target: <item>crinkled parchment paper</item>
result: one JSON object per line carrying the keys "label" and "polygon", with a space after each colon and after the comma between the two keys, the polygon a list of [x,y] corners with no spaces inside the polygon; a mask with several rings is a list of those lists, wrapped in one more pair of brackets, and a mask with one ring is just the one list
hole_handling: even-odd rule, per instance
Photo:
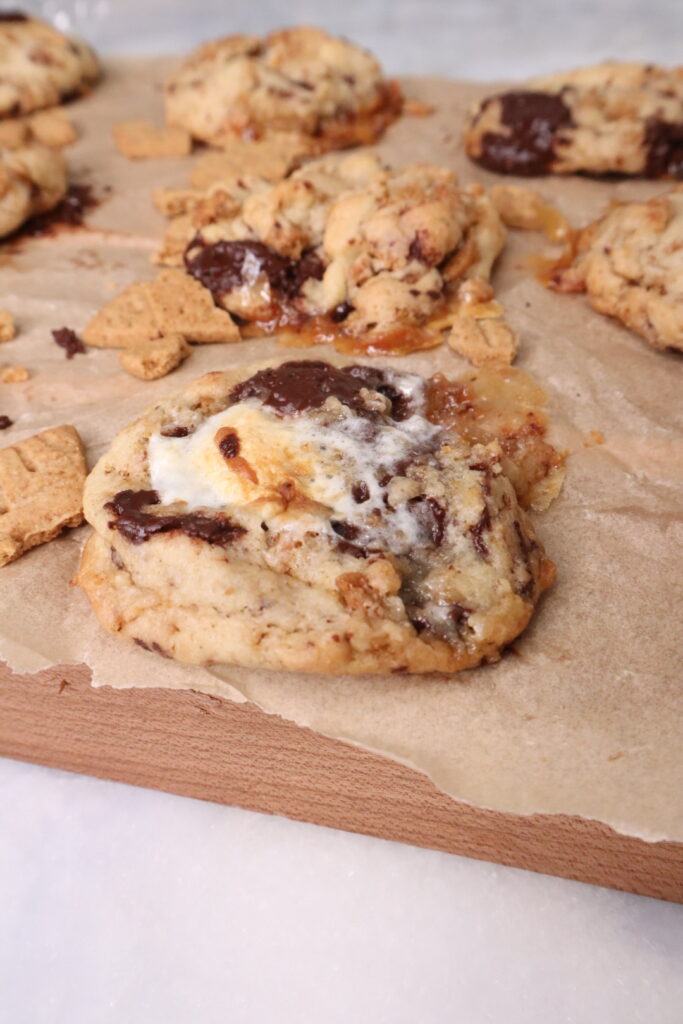
{"label": "crinkled parchment paper", "polygon": [[[496,284],[522,341],[517,365],[535,375],[548,392],[557,443],[571,451],[564,491],[537,527],[558,567],[558,582],[542,602],[530,628],[499,664],[450,677],[335,678],[229,670],[221,677],[165,661],[117,641],[101,631],[82,592],[68,584],[76,569],[85,527],[32,552],[0,571],[0,652],[16,670],[32,671],[54,663],[88,663],[96,685],[189,687],[234,699],[251,699],[265,710],[412,764],[455,798],[502,811],[579,814],[648,839],[683,840],[683,678],[682,573],[683,529],[683,357],[654,351],[638,338],[591,310],[583,296],[561,296],[546,292],[527,270],[528,253],[545,245],[539,237],[516,234],[500,265]],[[100,89],[71,108],[82,137],[68,152],[75,179],[113,188],[110,197],[89,216],[89,230],[24,242],[18,254],[0,249],[0,306],[13,310],[21,329],[16,341],[0,346],[0,363],[26,363],[33,377],[24,385],[0,385],[0,411],[17,420],[0,442],[9,443],[50,425],[68,421],[80,429],[92,466],[115,432],[157,399],[202,372],[283,353],[273,340],[200,347],[177,373],[154,383],[139,382],[120,371],[116,352],[92,350],[69,361],[51,339],[50,329],[67,325],[79,331],[101,305],[130,281],[154,275],[148,258],[164,226],[149,199],[152,186],[184,184],[192,158],[131,163],[115,153],[109,127],[119,118],[161,118],[160,84],[169,61],[113,62]],[[468,162],[458,146],[463,112],[482,87],[421,78],[407,82],[408,94],[435,104],[434,116],[406,118],[393,127],[379,149],[393,163],[433,159],[455,168],[465,181],[494,179]],[[575,178],[542,180],[534,185],[578,225],[599,212],[609,199],[648,196],[666,187],[655,183],[608,183]],[[445,346],[401,361],[401,365],[427,373],[465,368]],[[602,432],[605,444],[590,443],[589,431]]]}

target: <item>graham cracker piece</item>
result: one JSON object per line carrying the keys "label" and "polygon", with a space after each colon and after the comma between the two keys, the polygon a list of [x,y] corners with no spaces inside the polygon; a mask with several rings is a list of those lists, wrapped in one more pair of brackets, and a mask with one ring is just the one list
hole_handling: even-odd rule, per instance
{"label": "graham cracker piece", "polygon": [[4,310],[0,310],[0,343],[6,342],[12,340],[16,335],[16,328],[13,316],[9,311]]}
{"label": "graham cracker piece", "polygon": [[14,365],[3,368],[0,372],[0,382],[5,383],[13,383],[24,382],[29,379],[30,374],[27,368],[22,365]]}
{"label": "graham cracker piece", "polygon": [[125,348],[172,334],[181,334],[186,340],[196,342],[234,342],[240,339],[239,330],[228,313],[216,307],[210,292],[197,281],[180,269],[168,269],[161,272],[153,282],[138,282],[131,285],[100,310],[84,329],[83,338],[86,344],[97,347]]}
{"label": "graham cracker piece", "polygon": [[246,175],[258,176],[270,181],[279,181],[311,154],[311,143],[295,133],[276,132],[263,139],[248,141],[235,138],[227,141],[223,150],[219,152],[209,152],[198,159],[189,175],[189,183],[195,189],[205,189],[215,184]]}
{"label": "graham cracker piece", "polygon": [[77,132],[72,122],[63,110],[57,108],[38,112],[30,116],[28,120],[31,132],[36,140],[51,148],[62,148],[75,142],[77,138]]}
{"label": "graham cracker piece", "polygon": [[145,380],[152,380],[161,378],[176,369],[191,352],[190,347],[181,334],[172,334],[124,349],[119,356],[120,363],[124,370],[137,378]]}
{"label": "graham cracker piece", "polygon": [[189,133],[179,128],[157,127],[146,121],[122,121],[114,125],[112,131],[115,144],[120,153],[131,159],[161,158],[186,155],[191,152],[192,142]]}
{"label": "graham cracker piece", "polygon": [[466,313],[453,317],[447,339],[449,346],[476,366],[484,364],[510,365],[514,359],[517,348],[517,339],[511,328],[503,320],[492,318],[479,319]]}
{"label": "graham cracker piece", "polygon": [[83,520],[82,502],[83,488],[87,471],[82,443],[75,427],[63,425],[42,432],[0,451],[0,566],[16,559],[27,550],[54,538],[65,528],[79,525]]}

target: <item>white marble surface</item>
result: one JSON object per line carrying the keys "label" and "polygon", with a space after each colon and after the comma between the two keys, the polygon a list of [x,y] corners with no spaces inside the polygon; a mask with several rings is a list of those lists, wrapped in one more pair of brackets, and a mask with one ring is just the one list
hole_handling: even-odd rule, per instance
{"label": "white marble surface", "polygon": [[[0,1024],[268,1024],[356,1022],[376,1024],[679,1024],[683,1021],[683,908],[477,862],[7,761],[0,761]],[[376,0],[362,3],[294,0],[285,9],[273,0],[251,3],[157,0],[49,0],[29,5],[82,32],[108,52],[181,50],[213,32],[263,29],[290,21],[313,20],[373,47],[391,72],[440,73],[485,79],[521,76],[611,56],[680,61],[683,15],[681,0],[574,0],[570,3],[510,0]]]}

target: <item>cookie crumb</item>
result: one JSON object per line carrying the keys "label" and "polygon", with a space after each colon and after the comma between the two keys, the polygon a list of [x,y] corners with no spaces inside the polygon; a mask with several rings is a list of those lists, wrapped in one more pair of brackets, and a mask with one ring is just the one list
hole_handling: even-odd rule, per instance
{"label": "cookie crumb", "polygon": [[163,377],[178,367],[190,353],[191,349],[181,334],[170,334],[122,350],[119,356],[119,360],[123,369],[130,374],[142,380],[155,380]]}
{"label": "cookie crumb", "polygon": [[16,327],[14,319],[11,313],[5,310],[0,310],[0,343],[11,341],[16,335]]}
{"label": "cookie crumb", "polygon": [[76,141],[77,133],[73,123],[60,108],[36,112],[29,119],[30,130],[37,141],[51,148],[56,148],[60,149],[69,145]]}
{"label": "cookie crumb", "polygon": [[0,121],[0,147],[12,150],[20,148],[28,142],[30,134],[28,126],[24,120],[17,118]]}
{"label": "cookie crumb", "polygon": [[130,159],[146,159],[188,155],[191,151],[191,138],[188,132],[178,128],[157,127],[146,121],[127,121],[115,124],[112,130],[115,144],[120,153]]}
{"label": "cookie crumb", "polygon": [[29,379],[30,375],[28,369],[22,365],[15,365],[13,366],[8,366],[0,371],[0,381],[3,383],[14,383],[23,382]]}
{"label": "cookie crumb", "polygon": [[86,349],[83,343],[72,329],[66,327],[62,327],[51,331],[53,336],[55,343],[65,350],[65,355],[67,359],[72,359],[75,354],[84,354]]}
{"label": "cookie crumb", "polygon": [[410,116],[425,117],[434,113],[434,107],[426,102],[413,99],[406,99],[403,104],[403,113]]}
{"label": "cookie crumb", "polygon": [[0,567],[16,559],[27,550],[54,538],[65,528],[79,525],[83,521],[82,498],[86,472],[86,465],[81,439],[73,426],[63,425],[42,432],[0,451],[0,485],[5,509],[0,517]]}

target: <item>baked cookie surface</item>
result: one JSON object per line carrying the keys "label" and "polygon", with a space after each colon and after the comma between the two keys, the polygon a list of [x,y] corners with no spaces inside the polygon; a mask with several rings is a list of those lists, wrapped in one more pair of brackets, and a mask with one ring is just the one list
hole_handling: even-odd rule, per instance
{"label": "baked cookie surface", "polygon": [[46,107],[54,106],[86,91],[97,79],[100,73],[97,60],[90,48],[82,41],[66,36],[46,23],[17,11],[0,12],[0,117],[13,117]]}
{"label": "baked cookie surface", "polygon": [[522,401],[511,415],[511,395],[530,386],[524,375],[453,382],[360,365],[338,366],[319,361],[299,361],[205,375],[180,394],[164,400],[119,435],[90,476],[85,489],[85,514],[95,531],[84,552],[79,578],[103,626],[130,641],[182,661],[320,672],[454,671],[498,658],[500,650],[525,628],[541,592],[553,582],[554,570],[522,505],[546,505],[561,484],[561,457],[542,440],[543,416],[529,432],[529,410]]}
{"label": "baked cookie surface", "polygon": [[593,307],[600,312],[618,319],[657,349],[669,347],[683,351],[683,191],[679,188],[644,202],[621,203],[612,207],[605,215],[589,225],[577,236],[575,260],[567,267],[562,266],[550,276],[549,284],[561,292],[585,291]]}
{"label": "baked cookie surface", "polygon": [[665,68],[643,63],[606,62],[595,66],[533,79],[517,89],[489,97],[473,110],[464,135],[468,155],[491,171],[520,175],[584,172],[594,174],[614,173],[651,178],[667,177],[677,179],[683,178],[683,68]]}
{"label": "baked cookie surface", "polygon": [[403,100],[396,84],[385,81],[379,64],[369,53],[349,42],[312,27],[304,26],[275,31],[264,38],[239,34],[208,42],[194,51],[166,84],[165,99],[168,124],[187,129],[195,138],[219,147],[236,138],[260,138],[271,132],[293,132],[316,143],[318,151],[374,142],[399,114]]}
{"label": "baked cookie surface", "polygon": [[400,170],[387,170],[373,153],[359,152],[344,157],[330,156],[311,162],[275,184],[254,176],[215,185],[199,195],[191,190],[176,196],[175,214],[159,260],[185,264],[186,269],[212,292],[216,303],[261,333],[305,332],[322,341],[334,341],[343,351],[399,353],[440,344],[455,315],[481,312],[491,328],[508,335],[505,362],[510,362],[515,349],[511,333],[499,323],[503,311],[494,305],[489,278],[507,235],[497,212],[479,185],[461,186],[452,171],[431,164],[415,164]]}
{"label": "baked cookie surface", "polygon": [[65,160],[58,151],[34,143],[18,149],[0,149],[0,238],[7,236],[17,229],[30,217],[47,211],[56,206],[67,192],[67,175]]}

